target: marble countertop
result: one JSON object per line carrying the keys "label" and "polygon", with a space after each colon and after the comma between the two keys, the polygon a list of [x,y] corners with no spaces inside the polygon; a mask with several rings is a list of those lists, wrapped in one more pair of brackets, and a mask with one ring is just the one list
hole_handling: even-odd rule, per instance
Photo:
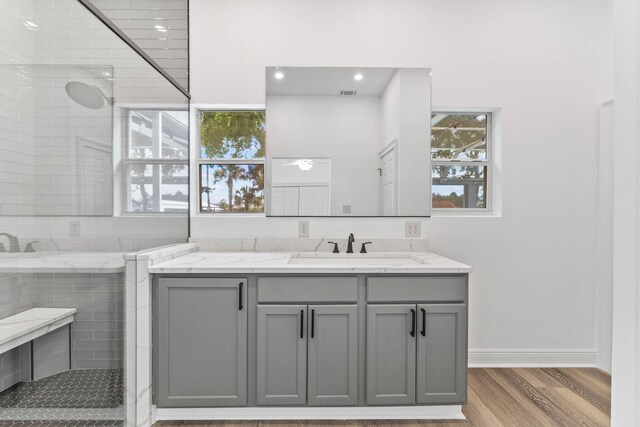
{"label": "marble countertop", "polygon": [[34,308],[0,320],[0,346],[21,336],[29,333],[46,326],[52,326],[51,330],[55,329],[55,324],[59,321],[75,314],[78,310],[74,308]]}
{"label": "marble countertop", "polygon": [[0,253],[0,274],[5,273],[120,273],[125,271],[125,252],[36,252],[32,253]]}
{"label": "marble countertop", "polygon": [[472,271],[472,267],[430,252],[374,252],[366,254],[335,254],[324,252],[211,252],[199,251],[150,266],[149,273],[181,274],[188,273],[283,273],[288,274],[305,273],[424,273],[468,273]]}

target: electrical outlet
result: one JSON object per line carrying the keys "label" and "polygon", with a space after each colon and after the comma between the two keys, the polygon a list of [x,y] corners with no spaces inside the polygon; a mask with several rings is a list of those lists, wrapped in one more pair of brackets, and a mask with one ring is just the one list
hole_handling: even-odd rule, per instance
{"label": "electrical outlet", "polygon": [[299,237],[309,237],[309,222],[307,221],[299,221]]}
{"label": "electrical outlet", "polygon": [[80,221],[71,221],[69,224],[69,236],[72,237],[79,237],[81,232],[80,231]]}
{"label": "electrical outlet", "polygon": [[421,223],[419,222],[405,222],[405,237],[421,237]]}
{"label": "electrical outlet", "polygon": [[343,205],[342,208],[342,212],[345,214],[350,214],[351,212],[351,205]]}

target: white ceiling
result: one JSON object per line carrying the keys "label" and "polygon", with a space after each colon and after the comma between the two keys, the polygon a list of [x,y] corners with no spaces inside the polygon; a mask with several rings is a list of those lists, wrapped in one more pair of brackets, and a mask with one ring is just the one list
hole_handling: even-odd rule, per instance
{"label": "white ceiling", "polygon": [[[296,95],[337,96],[343,90],[357,90],[357,96],[380,96],[383,92],[397,68],[337,67],[267,67],[266,72],[267,95]],[[275,78],[276,68],[285,75],[281,80]],[[357,81],[353,78],[357,74],[362,74],[363,80]]]}

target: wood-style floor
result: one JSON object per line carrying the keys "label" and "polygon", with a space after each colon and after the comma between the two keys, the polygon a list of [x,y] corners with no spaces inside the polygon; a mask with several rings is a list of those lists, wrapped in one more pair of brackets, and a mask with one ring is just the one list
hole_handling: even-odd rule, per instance
{"label": "wood-style floor", "polygon": [[380,420],[368,421],[234,421],[227,422],[215,421],[161,421],[154,426],[173,427],[189,425],[201,426],[244,427],[273,426],[303,427],[322,426],[370,426],[385,427],[400,426],[407,427],[430,426],[532,427],[563,426],[610,426],[610,375],[597,369],[574,368],[510,369],[492,369],[476,368],[469,371],[468,403],[462,408],[467,420],[463,421],[444,420],[440,421],[421,421],[417,420],[397,421]]}

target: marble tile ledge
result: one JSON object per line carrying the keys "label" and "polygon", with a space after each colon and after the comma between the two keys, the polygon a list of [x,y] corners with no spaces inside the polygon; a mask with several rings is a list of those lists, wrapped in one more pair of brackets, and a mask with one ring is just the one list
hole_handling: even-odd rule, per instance
{"label": "marble tile ledge", "polygon": [[0,273],[116,273],[122,273],[125,269],[125,252],[36,252],[34,253],[6,253],[0,254]]}

